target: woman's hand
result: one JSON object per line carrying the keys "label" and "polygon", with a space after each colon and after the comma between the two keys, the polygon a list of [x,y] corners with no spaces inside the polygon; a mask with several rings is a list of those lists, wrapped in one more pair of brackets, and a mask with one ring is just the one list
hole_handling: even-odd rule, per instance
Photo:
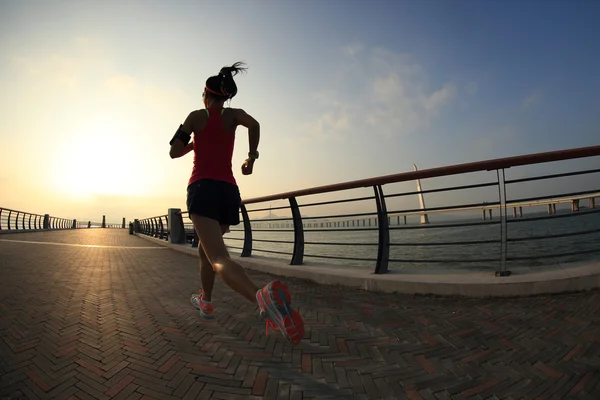
{"label": "woman's hand", "polygon": [[253,159],[247,158],[249,159],[246,159],[241,168],[243,176],[244,175],[248,175],[252,174],[253,170],[253,165],[255,160]]}

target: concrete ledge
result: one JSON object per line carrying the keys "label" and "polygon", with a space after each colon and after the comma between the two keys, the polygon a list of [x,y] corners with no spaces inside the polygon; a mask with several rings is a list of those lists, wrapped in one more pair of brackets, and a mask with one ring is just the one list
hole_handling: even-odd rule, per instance
{"label": "concrete ledge", "polygon": [[[539,267],[540,271],[526,272],[517,270],[509,277],[495,277],[493,272],[467,272],[441,271],[437,273],[428,273],[393,271],[387,274],[377,275],[370,271],[353,268],[345,268],[309,265],[292,266],[280,261],[258,256],[243,257],[231,257],[248,269],[276,275],[305,279],[323,284],[344,286],[379,292],[428,295],[474,297],[511,297],[586,291],[600,288],[600,260],[581,263],[559,264],[546,267]],[[198,257],[198,249],[186,244],[172,244],[166,241],[138,234],[138,236],[192,256]]]}

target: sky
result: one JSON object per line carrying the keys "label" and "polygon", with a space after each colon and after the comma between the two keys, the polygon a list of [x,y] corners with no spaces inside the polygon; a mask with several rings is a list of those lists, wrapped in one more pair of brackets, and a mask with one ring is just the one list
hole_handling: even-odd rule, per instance
{"label": "sky", "polygon": [[[407,1],[150,1],[0,1],[0,207],[99,222],[104,214],[111,223],[164,214],[168,208],[185,208],[186,187],[192,169],[192,154],[173,161],[168,155],[170,138],[191,111],[202,108],[203,82],[225,66],[241,60],[249,66],[246,74],[236,76],[239,92],[229,105],[246,110],[261,123],[260,157],[251,176],[243,176],[239,169],[248,152],[247,130],[237,128],[233,168],[243,199],[334,183],[410,171],[414,162],[422,169],[467,162],[598,144],[600,120],[600,46],[599,1],[565,1]],[[589,159],[586,166],[600,165],[597,159]]]}

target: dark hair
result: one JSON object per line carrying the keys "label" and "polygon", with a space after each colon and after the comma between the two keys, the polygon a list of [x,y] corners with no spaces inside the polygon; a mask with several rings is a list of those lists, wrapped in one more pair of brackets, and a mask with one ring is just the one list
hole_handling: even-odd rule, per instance
{"label": "dark hair", "polygon": [[218,75],[208,78],[206,82],[206,87],[211,90],[210,94],[219,97],[225,97],[225,99],[232,99],[237,93],[237,87],[235,82],[233,76],[247,69],[242,62],[236,62],[231,66],[222,68]]}

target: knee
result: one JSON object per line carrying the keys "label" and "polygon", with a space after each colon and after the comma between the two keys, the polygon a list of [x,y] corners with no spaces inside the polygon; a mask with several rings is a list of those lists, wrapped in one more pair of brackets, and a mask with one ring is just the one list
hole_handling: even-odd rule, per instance
{"label": "knee", "polygon": [[217,274],[220,274],[226,266],[229,259],[229,257],[223,256],[218,256],[220,257],[216,257],[211,260],[211,264],[214,270]]}

